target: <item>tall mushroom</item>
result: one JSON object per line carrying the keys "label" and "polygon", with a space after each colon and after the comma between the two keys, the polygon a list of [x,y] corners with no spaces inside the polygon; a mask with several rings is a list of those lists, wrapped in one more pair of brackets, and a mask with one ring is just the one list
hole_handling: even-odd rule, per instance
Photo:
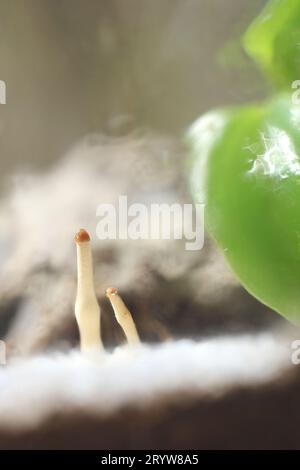
{"label": "tall mushroom", "polygon": [[92,256],[91,251],[90,237],[87,231],[82,229],[76,234],[75,239],[77,247],[77,269],[78,281],[77,294],[75,306],[75,314],[79,329],[81,350],[85,352],[93,350],[100,351],[103,349],[100,332],[100,308],[96,297],[94,285]]}

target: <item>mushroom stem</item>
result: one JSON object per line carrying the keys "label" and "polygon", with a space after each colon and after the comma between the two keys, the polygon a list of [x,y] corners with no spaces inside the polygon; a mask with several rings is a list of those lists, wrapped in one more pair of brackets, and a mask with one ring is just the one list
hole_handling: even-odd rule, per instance
{"label": "mushroom stem", "polygon": [[106,295],[110,301],[115,314],[117,320],[124,332],[127,339],[128,343],[132,346],[140,344],[139,336],[134,322],[132,316],[130,312],[119,295],[117,289],[113,288],[108,288],[106,291]]}
{"label": "mushroom stem", "polygon": [[77,293],[75,307],[75,316],[78,324],[80,335],[80,342],[81,350],[84,352],[92,350],[97,350],[99,351],[103,349],[102,343],[100,337],[100,308],[96,297],[94,285],[91,247],[89,234],[83,229],[82,229],[76,234],[75,239],[77,247],[77,270],[78,280]]}

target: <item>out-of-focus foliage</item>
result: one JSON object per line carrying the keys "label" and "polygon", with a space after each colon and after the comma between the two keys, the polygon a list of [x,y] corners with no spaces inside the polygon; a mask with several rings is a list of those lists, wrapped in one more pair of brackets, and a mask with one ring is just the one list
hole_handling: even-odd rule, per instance
{"label": "out-of-focus foliage", "polygon": [[[300,162],[298,157],[300,153],[300,111],[296,106],[290,107],[290,97],[278,96],[267,105],[263,106],[249,105],[223,112],[209,113],[201,118],[192,126],[189,136],[196,156],[192,180],[194,193],[200,201],[206,203],[206,227],[222,249],[226,258],[244,286],[258,298],[293,322],[298,323],[300,311],[300,292],[299,288],[300,270],[300,252],[299,248],[300,234]],[[206,154],[208,144],[210,150]]]}
{"label": "out-of-focus foliage", "polygon": [[298,281],[300,277],[300,189],[300,106],[292,103],[292,82],[300,77],[300,0],[276,0],[269,3],[247,31],[244,38],[245,48],[280,89],[289,89],[291,94],[277,94],[270,102],[211,112],[199,119],[191,128],[188,136],[194,158],[192,172],[192,189],[196,199],[206,204],[206,226],[221,248],[231,267],[245,287],[255,296],[293,322],[299,324],[300,312],[300,299]]}
{"label": "out-of-focus foliage", "polygon": [[244,38],[244,45],[246,50],[249,54],[261,67],[273,84],[282,89],[290,89],[291,83],[300,77],[300,0],[271,0],[252,24],[247,31]]}

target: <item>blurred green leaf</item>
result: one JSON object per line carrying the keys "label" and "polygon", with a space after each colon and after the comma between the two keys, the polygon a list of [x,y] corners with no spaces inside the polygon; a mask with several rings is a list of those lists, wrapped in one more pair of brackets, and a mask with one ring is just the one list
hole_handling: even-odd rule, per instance
{"label": "blurred green leaf", "polygon": [[193,154],[191,172],[192,190],[196,200],[206,204],[205,215],[206,227],[221,248],[231,267],[245,287],[255,296],[293,322],[299,323],[300,317],[300,172],[300,108],[292,105],[289,95],[282,95],[263,105],[248,105],[223,111],[209,112],[194,123],[188,133],[188,140]]}
{"label": "blurred green leaf", "polygon": [[268,76],[272,83],[280,89],[291,89],[292,82],[300,78],[300,0],[271,0],[252,24],[247,31],[244,37],[244,45],[246,50],[249,54],[260,66]]}

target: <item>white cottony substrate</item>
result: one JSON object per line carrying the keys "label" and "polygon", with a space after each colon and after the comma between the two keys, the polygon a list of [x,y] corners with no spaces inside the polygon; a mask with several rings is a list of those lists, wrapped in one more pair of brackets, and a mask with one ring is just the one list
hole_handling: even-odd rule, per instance
{"label": "white cottony substrate", "polygon": [[132,405],[144,407],[156,400],[162,400],[171,395],[180,398],[181,392],[214,397],[218,396],[239,385],[258,385],[280,377],[291,366],[290,353],[285,340],[269,334],[218,337],[197,342],[186,340],[168,342],[155,347],[144,345],[136,349],[121,347],[111,353],[85,356],[74,350],[65,355],[44,355],[16,361],[0,369],[0,428],[13,429],[33,428],[53,413],[85,410],[95,415],[116,412],[123,406]]}

